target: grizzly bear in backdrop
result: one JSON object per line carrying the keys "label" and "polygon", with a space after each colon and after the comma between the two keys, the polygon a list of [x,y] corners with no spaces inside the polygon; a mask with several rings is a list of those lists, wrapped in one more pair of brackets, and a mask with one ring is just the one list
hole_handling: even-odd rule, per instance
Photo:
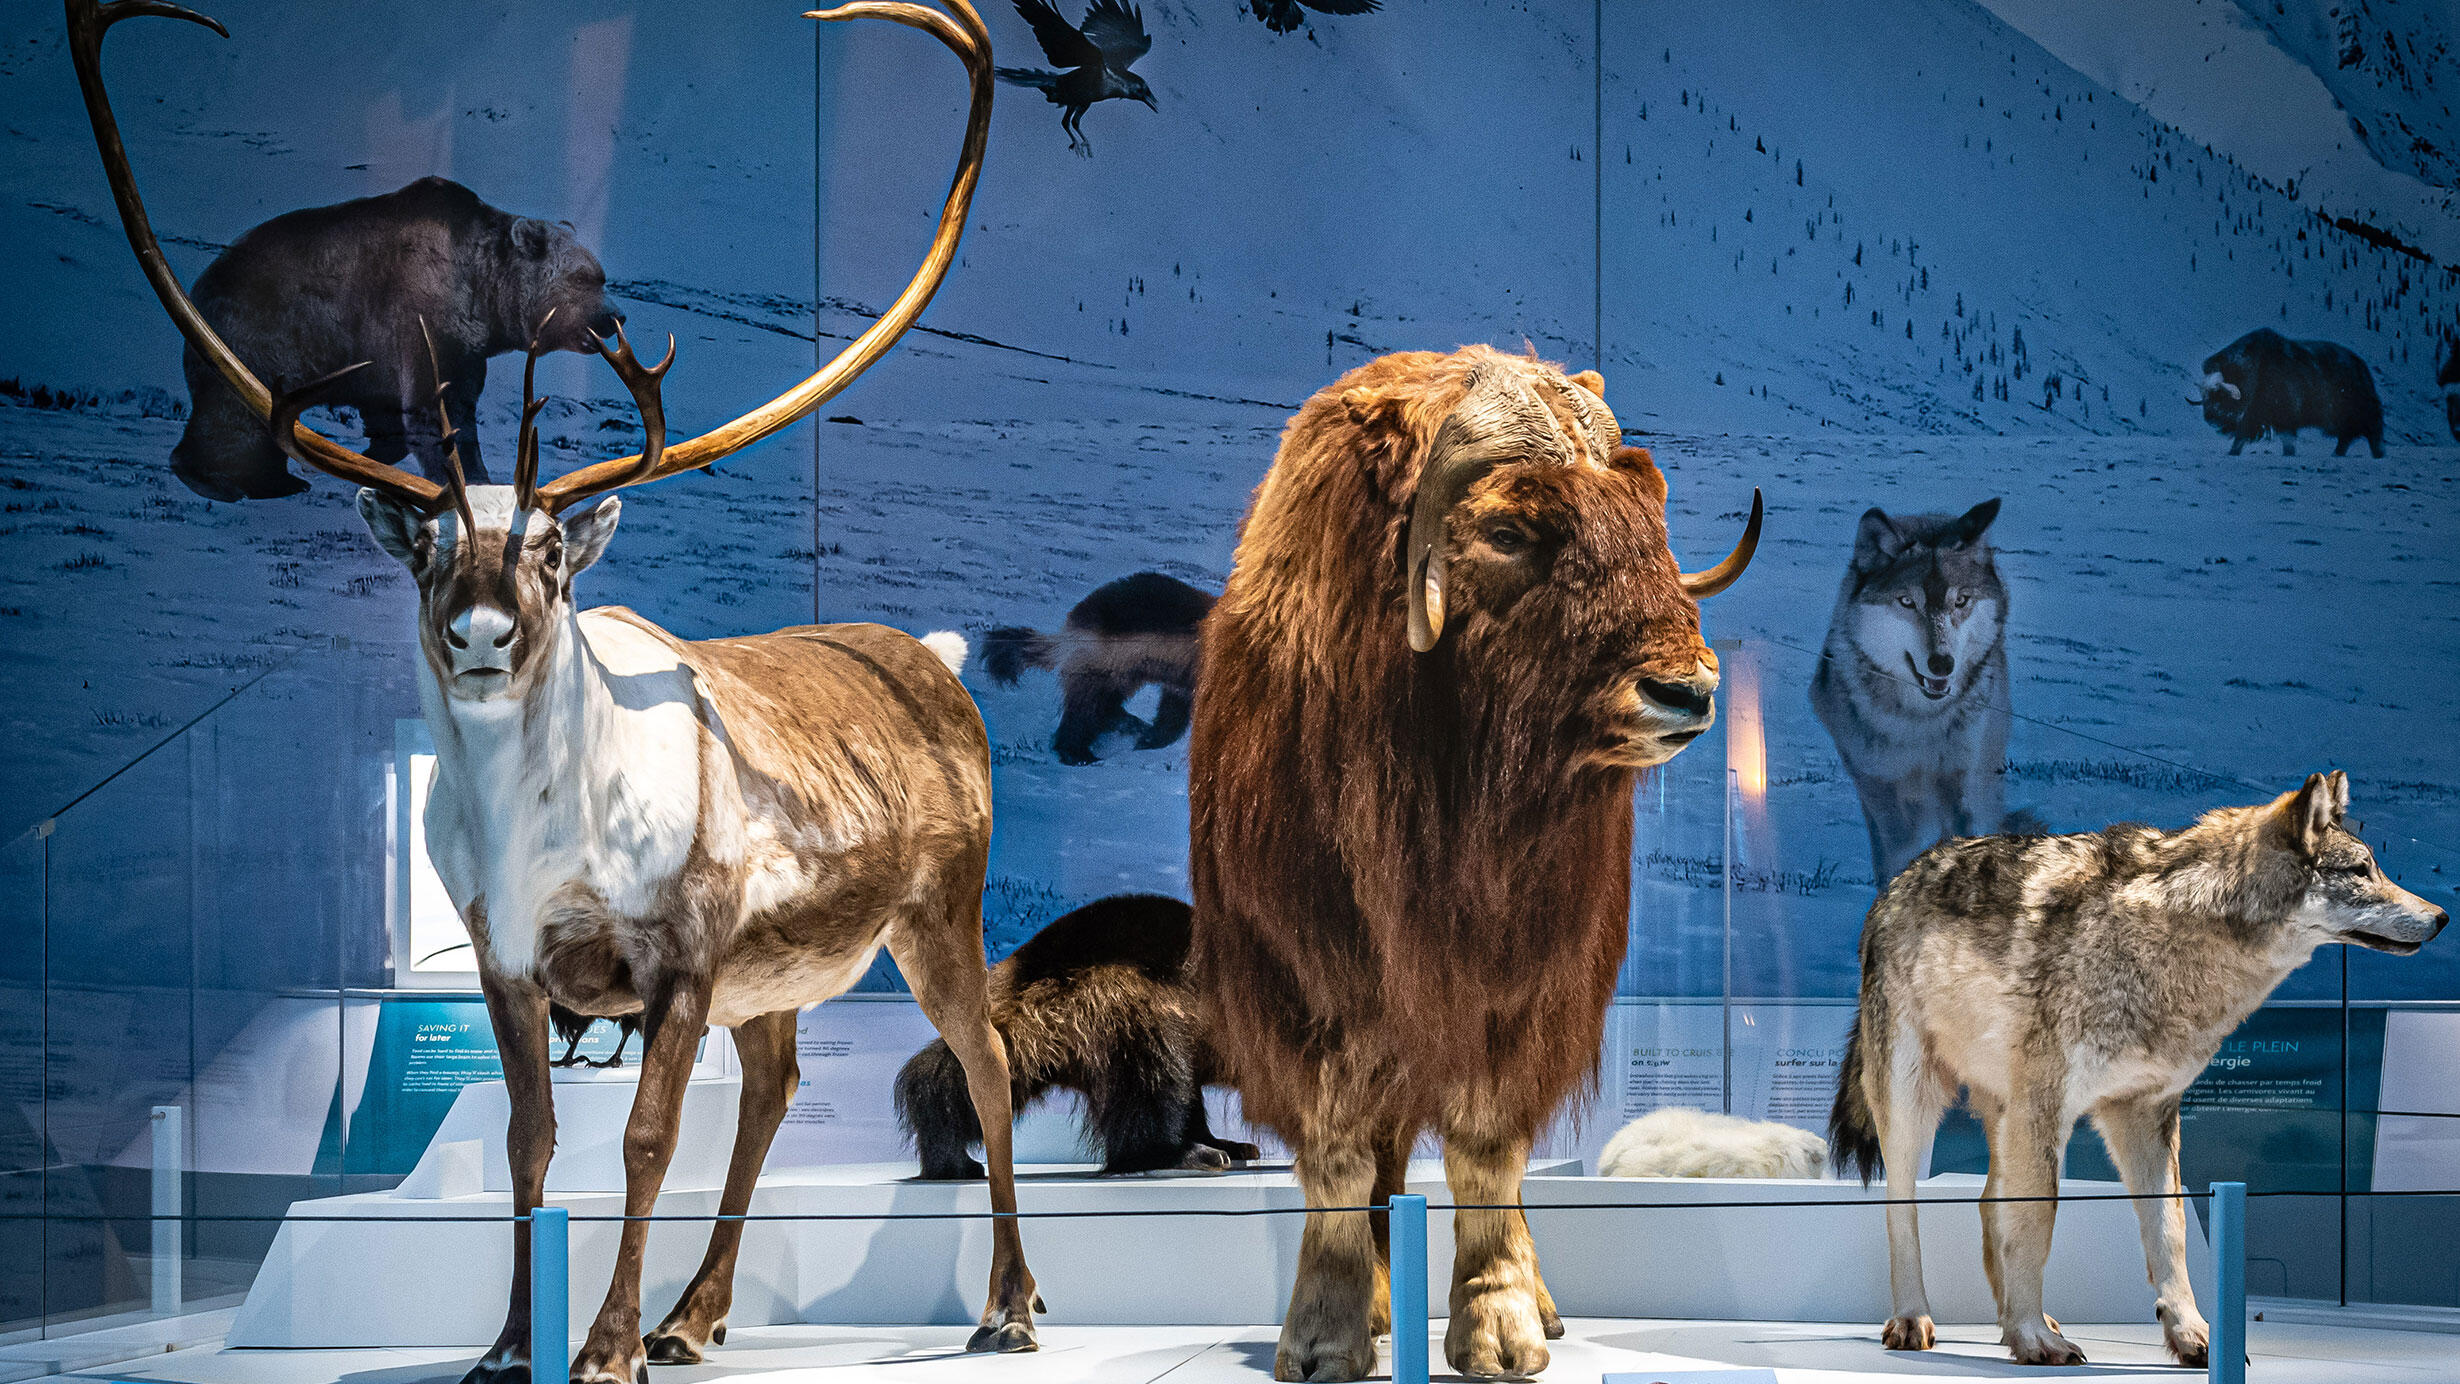
{"label": "grizzly bear in backdrop", "polygon": [[[421,322],[433,338],[461,460],[471,483],[487,482],[474,415],[490,356],[525,348],[543,318],[545,349],[583,351],[622,319],[606,302],[604,269],[567,227],[498,210],[458,183],[428,176],[391,193],[282,214],[245,233],[197,278],[191,294],[209,324],[269,387],[288,388],[360,361],[368,362],[329,401],[356,409],[367,435],[367,456],[391,464],[414,452],[429,478],[444,479],[439,424]],[[187,430],[172,454],[174,473],[195,492],[215,500],[279,497],[308,488],[289,468],[261,419],[192,348],[183,363],[192,403]]]}

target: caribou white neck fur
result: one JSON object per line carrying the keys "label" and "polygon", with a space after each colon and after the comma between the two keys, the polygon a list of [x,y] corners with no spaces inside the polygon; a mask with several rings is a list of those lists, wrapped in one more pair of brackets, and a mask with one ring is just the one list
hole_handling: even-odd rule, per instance
{"label": "caribou white neck fur", "polygon": [[[438,756],[424,824],[431,858],[455,905],[469,917],[473,904],[483,907],[484,944],[497,970],[517,976],[535,972],[540,916],[561,889],[577,883],[618,916],[641,917],[688,857],[701,821],[697,702],[690,672],[667,646],[630,624],[562,604],[542,629],[517,694],[480,700],[451,694],[432,661],[423,661],[419,688]],[[552,523],[541,513],[514,515],[508,487],[472,487],[470,495],[480,543],[493,545],[514,524]],[[458,519],[448,514],[438,522],[439,562],[446,544],[460,541]]]}

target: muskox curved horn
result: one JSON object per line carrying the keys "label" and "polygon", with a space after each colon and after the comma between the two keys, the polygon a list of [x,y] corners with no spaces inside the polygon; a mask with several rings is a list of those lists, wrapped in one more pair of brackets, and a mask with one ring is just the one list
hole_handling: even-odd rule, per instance
{"label": "muskox curved horn", "polygon": [[1755,486],[1752,505],[1744,534],[1730,554],[1714,567],[1699,573],[1679,573],[1679,579],[1686,593],[1696,601],[1716,595],[1728,588],[1744,573],[1754,556],[1761,531],[1763,515],[1763,500],[1760,490]]}
{"label": "muskox curved horn", "polygon": [[1408,638],[1414,652],[1432,651],[1442,635],[1446,613],[1445,590],[1450,551],[1446,520],[1450,511],[1479,479],[1508,460],[1569,460],[1565,441],[1554,429],[1552,415],[1513,371],[1481,366],[1469,374],[1467,393],[1438,429],[1422,467],[1404,545]]}

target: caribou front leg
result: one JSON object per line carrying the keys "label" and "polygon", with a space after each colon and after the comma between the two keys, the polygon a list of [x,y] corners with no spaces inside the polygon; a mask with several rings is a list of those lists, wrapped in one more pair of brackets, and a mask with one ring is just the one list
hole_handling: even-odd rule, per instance
{"label": "caribou front leg", "polygon": [[[800,1080],[796,1049],[797,1011],[787,1010],[761,1016],[735,1028],[735,1045],[742,1069],[742,1092],[736,1141],[718,1212],[723,1217],[741,1217],[749,1211],[761,1166]],[[721,1219],[713,1228],[703,1264],[659,1327],[645,1339],[649,1360],[658,1363],[695,1363],[710,1344],[723,1344],[737,1258],[745,1227],[743,1221]]]}
{"label": "caribou front leg", "polygon": [[650,995],[643,1017],[644,1048],[636,1095],[623,1140],[627,1188],[624,1223],[607,1295],[573,1364],[570,1380],[590,1384],[635,1384],[646,1379],[645,1345],[640,1332],[639,1289],[649,1227],[645,1218],[652,1213],[675,1146],[684,1092],[705,1026],[711,987],[706,977],[671,978]]}
{"label": "caribou front leg", "polygon": [[[555,1123],[548,1058],[549,1036],[547,996],[534,982],[495,975],[482,964],[481,985],[496,1040],[510,1107],[507,1141],[514,1215],[526,1218],[543,1200],[543,1186],[555,1139]],[[531,1351],[530,1288],[530,1226],[526,1219],[514,1223],[511,1294],[506,1321],[494,1345],[464,1377],[461,1384],[529,1384]],[[544,1330],[563,1332],[565,1322],[539,1324]],[[483,937],[483,925],[471,930]]]}

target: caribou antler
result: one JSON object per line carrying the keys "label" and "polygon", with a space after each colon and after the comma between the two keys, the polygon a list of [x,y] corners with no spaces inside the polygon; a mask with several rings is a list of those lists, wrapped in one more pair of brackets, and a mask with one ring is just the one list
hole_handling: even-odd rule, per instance
{"label": "caribou antler", "polygon": [[633,353],[620,322],[615,324],[615,344],[611,346],[594,332],[587,333],[594,347],[623,381],[632,395],[645,435],[644,449],[632,459],[632,467],[604,488],[611,491],[657,477],[666,448],[661,381],[675,359],[676,347],[671,333],[665,357],[655,366],[644,366]]}
{"label": "caribou antler", "polygon": [[[707,466],[796,422],[839,393],[889,349],[916,320],[952,267],[972,196],[980,176],[992,105],[992,58],[988,30],[967,0],[946,0],[949,13],[900,0],[859,0],[833,9],[806,13],[808,18],[832,22],[872,16],[928,32],[961,57],[970,78],[969,115],[960,156],[929,252],[912,280],[873,325],[823,367],[784,394],[711,431],[668,448],[663,446],[662,427],[649,429],[649,444],[635,456],[597,463],[565,475],[539,489],[539,504],[555,513],[596,494]],[[608,353],[610,364],[626,369],[613,353]]]}
{"label": "caribou antler", "polygon": [[[200,357],[213,367],[253,411],[270,420],[276,403],[272,393],[213,331],[167,264],[139,194],[101,74],[99,50],[110,27],[126,18],[157,15],[197,23],[227,38],[229,32],[217,21],[196,11],[160,0],[65,0],[69,46],[103,165],[132,250],[169,316]],[[276,440],[287,455],[344,480],[378,490],[426,513],[436,512],[450,502],[436,483],[352,451],[297,423],[296,409]],[[317,382],[329,387],[338,374]]]}
{"label": "caribou antler", "polygon": [[535,421],[547,402],[535,394],[535,369],[538,358],[543,352],[543,336],[557,311],[551,308],[539,321],[528,344],[524,368],[522,417],[517,437],[514,479],[517,512],[525,512],[535,505],[540,446]]}
{"label": "caribou antler", "polygon": [[427,356],[439,429],[439,448],[448,469],[447,495],[461,522],[464,541],[477,530],[467,490],[466,474],[458,449],[458,430],[453,426],[446,400],[450,384],[442,375],[439,355],[425,319],[421,315],[418,321]]}

